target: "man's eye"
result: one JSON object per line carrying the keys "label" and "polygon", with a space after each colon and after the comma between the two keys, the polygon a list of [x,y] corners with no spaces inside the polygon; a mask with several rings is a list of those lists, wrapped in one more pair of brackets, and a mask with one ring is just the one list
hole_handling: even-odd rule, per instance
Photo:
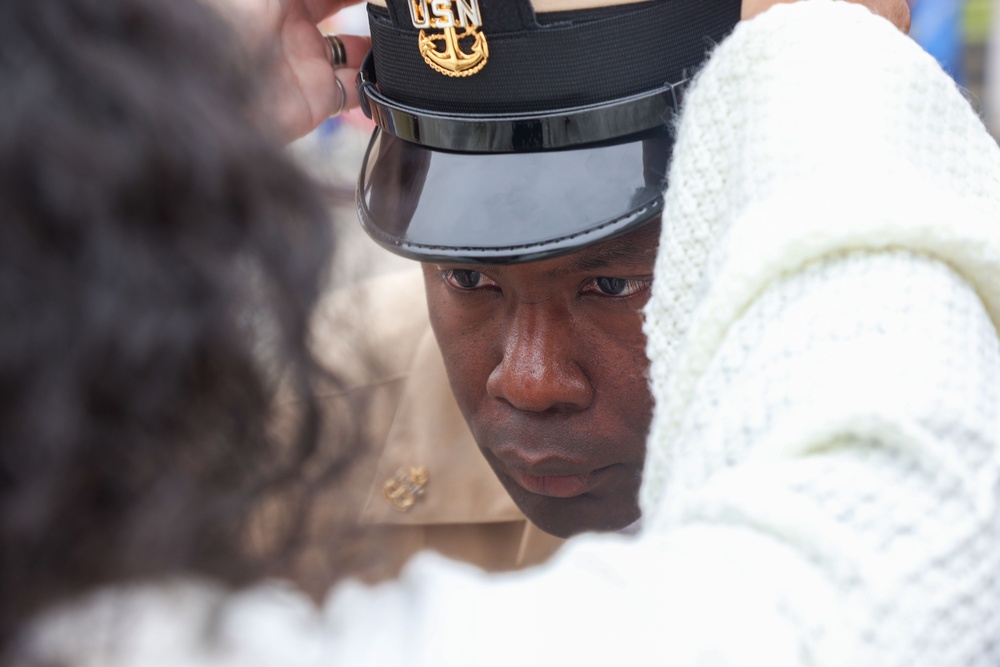
{"label": "man's eye", "polygon": [[496,283],[480,272],[472,270],[458,269],[450,269],[444,271],[444,277],[446,282],[452,286],[464,290],[471,290],[496,285]]}
{"label": "man's eye", "polygon": [[594,293],[605,296],[620,297],[628,297],[646,291],[650,286],[652,281],[648,279],[630,279],[607,277],[599,277],[594,279],[584,287],[584,293]]}

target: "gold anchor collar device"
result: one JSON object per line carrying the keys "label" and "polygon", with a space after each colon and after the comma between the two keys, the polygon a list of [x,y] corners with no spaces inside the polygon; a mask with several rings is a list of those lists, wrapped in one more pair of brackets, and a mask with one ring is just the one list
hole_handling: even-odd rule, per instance
{"label": "gold anchor collar device", "polygon": [[392,508],[400,512],[408,512],[425,492],[425,488],[429,480],[429,472],[425,466],[411,466],[398,469],[394,475],[383,484],[383,495]]}

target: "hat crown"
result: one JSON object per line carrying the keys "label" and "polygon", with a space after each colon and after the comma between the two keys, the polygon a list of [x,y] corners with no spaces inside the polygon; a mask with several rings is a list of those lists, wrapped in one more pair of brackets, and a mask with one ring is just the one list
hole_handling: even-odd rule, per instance
{"label": "hat crown", "polygon": [[714,43],[720,41],[740,19],[740,0],[662,0],[595,6],[594,0],[547,0],[550,7],[581,3],[584,9],[538,13],[530,0],[388,0],[386,7],[368,4],[375,68],[380,93],[393,101],[423,110],[461,114],[497,114],[543,112],[611,101],[647,92],[684,79],[698,67]]}

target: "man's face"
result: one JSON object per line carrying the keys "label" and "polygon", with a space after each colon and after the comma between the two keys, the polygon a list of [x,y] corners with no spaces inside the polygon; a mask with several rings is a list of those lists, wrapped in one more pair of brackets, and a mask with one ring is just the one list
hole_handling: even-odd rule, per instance
{"label": "man's face", "polygon": [[500,266],[423,264],[431,323],[442,352],[454,395],[483,454],[517,505],[533,523],[553,535],[566,536],[588,530],[618,530],[639,518],[637,498],[652,407],[649,389],[641,312],[651,284],[659,224],[649,224],[635,231],[562,257],[523,264]]}

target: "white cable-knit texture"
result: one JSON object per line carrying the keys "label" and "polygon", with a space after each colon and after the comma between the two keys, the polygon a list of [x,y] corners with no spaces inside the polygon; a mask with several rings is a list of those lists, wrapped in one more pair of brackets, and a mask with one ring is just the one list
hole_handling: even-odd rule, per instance
{"label": "white cable-knit texture", "polygon": [[1000,219],[1000,152],[960,94],[934,62],[887,23],[848,3],[815,0],[777,7],[741,26],[718,48],[689,93],[675,151],[654,288],[645,316],[656,406],[642,494],[644,532],[637,540],[608,535],[572,539],[550,564],[536,570],[496,578],[428,554],[416,559],[400,581],[370,589],[351,583],[334,592],[320,616],[294,593],[268,586],[232,597],[195,583],[116,592],[55,612],[26,639],[27,652],[88,666],[171,665],[584,665],[929,667],[1000,665]]}
{"label": "white cable-knit texture", "polygon": [[[1000,659],[1000,349],[995,323],[1000,322],[1000,152],[951,81],[918,47],[858,7],[818,0],[806,6],[780,6],[741,28],[716,51],[688,98],[673,162],[654,289],[645,314],[656,409],[641,499],[650,531],[681,535],[693,525],[733,529],[728,548],[738,555],[747,534],[759,541],[753,568],[759,584],[766,581],[762,609],[779,609],[799,638],[805,664],[892,665],[999,665]],[[793,572],[768,549],[803,566]],[[827,590],[829,597],[813,595],[809,584]]]}
{"label": "white cable-knit texture", "polygon": [[[1000,281],[996,277],[1000,251],[1000,151],[962,96],[933,59],[883,21],[874,19],[863,8],[818,0],[802,5],[777,6],[758,19],[743,25],[718,49],[690,93],[680,129],[671,174],[653,296],[646,312],[652,383],[658,403],[653,442],[671,440],[695,387],[732,322],[778,277],[819,258],[856,249],[908,248],[952,265],[979,294],[993,314],[1000,312]],[[647,511],[658,504],[661,493],[679,487],[659,481],[674,470],[675,448],[652,447],[643,498]]]}

